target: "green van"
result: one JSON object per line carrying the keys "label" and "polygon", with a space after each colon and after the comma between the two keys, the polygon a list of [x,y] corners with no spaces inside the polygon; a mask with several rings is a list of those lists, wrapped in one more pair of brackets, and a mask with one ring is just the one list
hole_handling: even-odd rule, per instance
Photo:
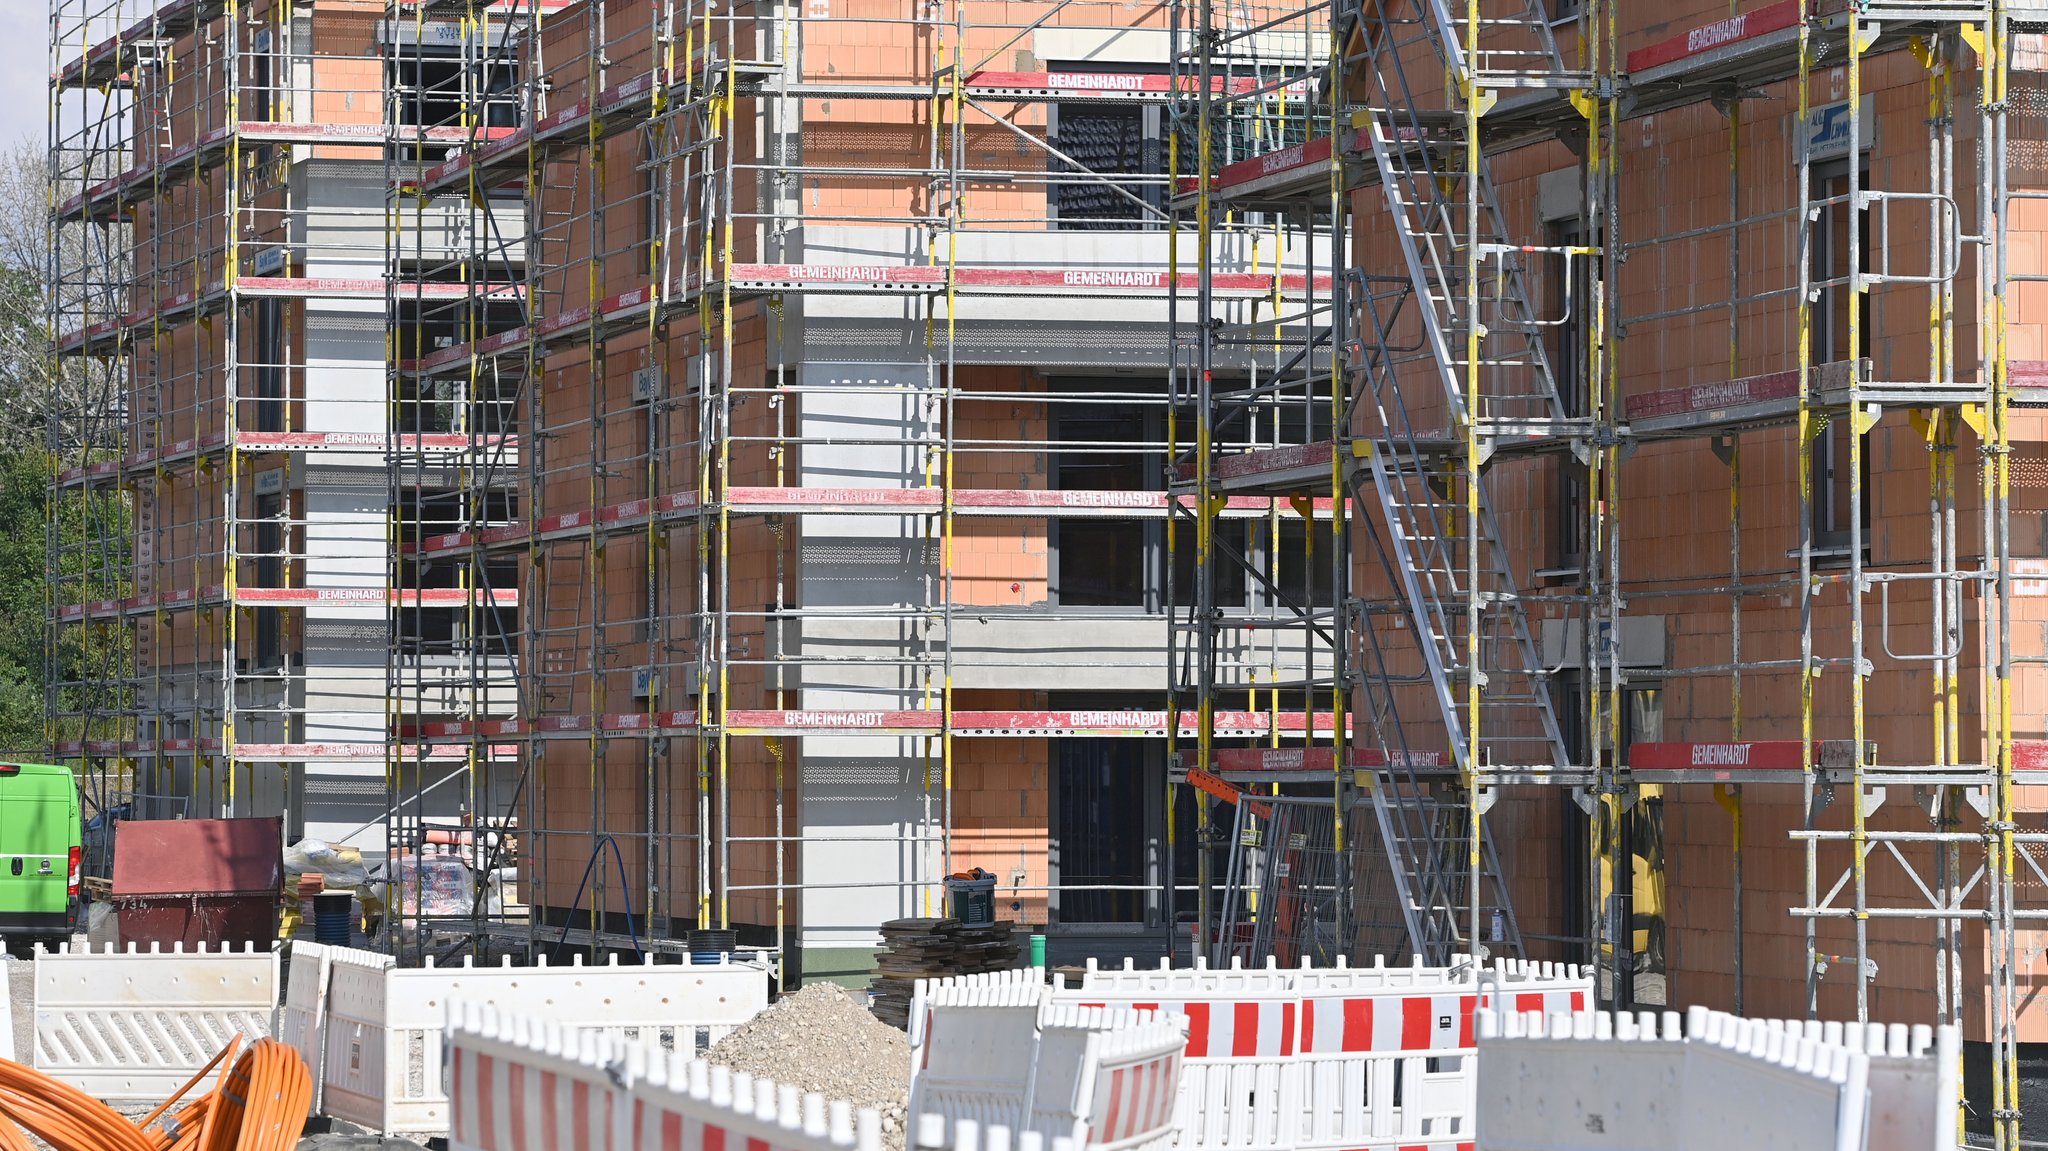
{"label": "green van", "polygon": [[67,940],[75,926],[81,875],[83,829],[79,789],[70,767],[25,763],[0,763],[0,936],[15,948],[40,940],[56,942]]}

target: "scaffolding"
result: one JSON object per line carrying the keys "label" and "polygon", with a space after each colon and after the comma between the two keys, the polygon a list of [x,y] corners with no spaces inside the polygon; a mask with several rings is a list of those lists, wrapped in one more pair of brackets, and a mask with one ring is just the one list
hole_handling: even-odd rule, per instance
{"label": "scaffolding", "polygon": [[[1001,628],[1065,628],[1085,650],[1087,626],[1160,611],[1095,612],[1079,587],[1053,608],[1046,540],[1088,541],[1168,521],[1163,432],[1088,431],[1121,406],[1164,428],[1175,405],[1163,383],[1169,286],[1197,278],[1169,261],[1164,111],[1176,94],[1167,69],[1020,62],[1041,29],[1085,29],[1097,39],[1164,26],[1115,7],[1063,0],[1029,23],[1001,25],[970,4],[930,5],[896,18],[767,4],[720,8],[664,0],[632,5],[439,5],[426,18],[496,33],[418,31],[411,41],[474,44],[479,61],[500,42],[519,63],[510,86],[472,79],[438,126],[470,129],[468,146],[391,178],[397,214],[467,210],[472,247],[435,276],[473,285],[462,338],[394,360],[394,416],[417,398],[490,394],[511,423],[503,452],[468,462],[471,495],[505,484],[507,498],[447,500],[446,515],[395,541],[394,595],[439,566],[443,580],[518,581],[524,628],[471,657],[470,692],[501,681],[507,694],[458,700],[395,684],[395,726],[441,756],[458,747],[504,782],[475,791],[478,815],[516,823],[533,920],[471,926],[547,946],[672,947],[689,931],[749,927],[754,945],[785,946],[800,894],[827,903],[885,889],[895,915],[931,912],[958,853],[957,773],[1006,744],[1067,737],[1163,740],[1175,727],[1157,685],[1158,646],[1124,654],[1144,706],[1046,707],[1060,668],[1087,669],[1086,652],[1000,651]],[[1301,242],[1242,227],[1218,255],[1217,298],[1244,318],[1271,314],[1330,273]],[[913,803],[894,827],[804,835],[798,772],[830,784],[878,769],[900,774]],[[1060,898],[1125,900],[1168,927],[1171,878],[1054,883],[1036,846],[1005,890],[1027,916]],[[1244,743],[1310,719],[1281,712],[1296,655],[1273,643],[1245,661],[1254,694],[1217,729]],[[1263,526],[1268,581],[1279,578],[1297,510],[1273,497],[1244,496],[1219,511],[1230,524]],[[1068,336],[1081,345],[1046,357],[1099,377],[1086,389],[1056,387],[1016,369]],[[394,502],[445,462],[418,453],[397,461]],[[1238,629],[1262,639],[1285,605],[1253,596]],[[392,810],[410,805],[425,777],[400,766]],[[1104,122],[1131,132],[1099,172]],[[509,132],[483,128],[491,106],[520,109]],[[833,853],[876,865],[824,876]],[[1124,386],[1098,379],[1119,369],[1153,374]],[[1059,422],[1084,428],[1072,443],[1052,442]],[[1129,320],[1091,326],[1091,306]],[[523,223],[501,215],[523,189]],[[1155,554],[1140,582],[1158,598]]]}
{"label": "scaffolding", "polygon": [[[362,792],[396,878],[449,853],[486,878],[516,860],[517,898],[430,909],[423,882],[398,886],[389,943],[424,950],[433,934],[551,947],[681,949],[694,929],[793,952],[801,928],[851,940],[885,917],[937,912],[945,875],[1000,859],[1004,903],[1027,922],[1096,914],[1212,956],[1374,951],[1595,957],[1611,1002],[1637,1000],[1637,859],[1678,787],[1712,787],[1729,820],[1732,1005],[1744,1007],[1743,858],[1781,824],[1803,869],[1800,988],[1808,1012],[1871,1014],[1876,960],[1913,969],[1938,1018],[1987,1020],[1998,1138],[2016,1140],[2017,945],[2047,839],[2012,790],[2042,780],[2039,743],[2015,739],[2014,688],[2036,663],[2012,539],[2014,385],[2006,233],[2037,192],[2009,188],[2010,16],[1995,0],[1859,6],[1786,0],[1656,40],[1612,3],[1173,3],[1156,10],[1052,0],[1025,19],[967,0],[930,0],[903,14],[792,0],[370,0],[314,10],[287,0],[52,0],[52,745],[86,765],[99,803],[154,815],[255,810],[321,771]],[[1085,744],[1102,781],[1139,774],[1120,748],[1165,746],[1156,783],[1091,801],[1143,805],[1160,841],[1145,866],[1052,857],[1054,763]],[[1665,196],[1660,132],[1725,143],[1725,192]],[[1520,831],[1553,812],[1585,848],[1576,873],[1533,893]],[[1695,546],[1670,475],[1726,500],[1728,566]],[[1925,107],[1930,139],[1878,137],[1873,90]]]}
{"label": "scaffolding", "polygon": [[[2014,729],[2015,643],[2011,512],[2013,412],[2007,296],[2012,166],[2036,163],[2008,143],[2010,15],[1998,4],[1768,4],[1661,40],[1642,35],[1619,5],[1463,5],[1185,5],[1183,66],[1204,76],[1223,58],[1256,72],[1276,27],[1327,39],[1328,63],[1307,73],[1306,140],[1271,127],[1198,83],[1180,117],[1199,159],[1182,204],[1201,268],[1214,224],[1253,211],[1327,222],[1349,264],[1254,386],[1216,386],[1208,360],[1249,334],[1212,321],[1199,289],[1184,320],[1182,392],[1195,400],[1196,427],[1179,441],[1198,566],[1217,548],[1202,509],[1227,490],[1345,499],[1359,561],[1303,622],[1332,621],[1331,709],[1353,713],[1326,744],[1243,757],[1211,749],[1203,722],[1188,765],[1243,782],[1334,781],[1339,815],[1370,799],[1384,816],[1381,843],[1415,949],[1439,957],[1517,942],[1479,894],[1495,878],[1484,810],[1539,783],[1567,786],[1589,819],[1586,913],[1559,929],[1601,962],[1603,997],[1631,1001],[1633,815],[1677,785],[1708,785],[1732,817],[1732,1004],[1744,1009],[1744,805],[1768,804],[1803,859],[1803,890],[1786,891],[1803,926],[1805,1012],[1870,1016],[1880,950],[1943,1021],[1971,1019],[1992,1055],[1984,1127],[2017,1147],[2018,931],[2039,914],[2018,902],[2044,878],[2014,792],[2039,757]],[[1701,476],[1703,457],[1720,461],[1731,556],[1687,547],[1673,475]],[[1694,147],[1703,115],[1719,118],[1726,191],[1711,199],[1661,183],[1662,132]],[[1185,617],[1178,696],[1200,716],[1223,689],[1203,586]],[[1244,455],[1208,441],[1261,402],[1301,409],[1286,447]],[[1877,141],[1873,86],[1917,101],[1933,131]],[[1634,624],[1654,612],[1685,620],[1670,658],[1630,656]],[[1912,490],[1894,443],[1925,452],[1924,491]],[[1871,521],[1873,475],[1898,499]],[[1784,564],[1756,554],[1757,539],[1785,540]],[[1446,803],[1466,814],[1443,851]],[[1623,562],[1622,518],[1645,540]],[[1956,456],[1976,453],[1976,500]],[[1308,363],[1315,347],[1334,349],[1327,371]],[[1218,139],[1262,142],[1218,156]],[[1305,414],[1327,404],[1332,435]]]}
{"label": "scaffolding", "polygon": [[[520,584],[517,565],[486,554],[479,537],[515,522],[527,440],[520,433],[516,396],[532,363],[525,355],[455,360],[446,351],[526,328],[533,299],[527,272],[531,230],[523,187],[434,181],[451,156],[498,144],[533,119],[538,87],[526,81],[543,14],[562,5],[528,1],[460,4],[391,3],[384,12],[382,113],[389,143],[383,153],[386,350],[384,430],[388,560],[382,567],[394,607],[388,623],[386,809],[395,900],[383,923],[385,945],[404,956],[423,957],[434,925],[452,923],[476,937],[517,920],[516,885],[488,881],[510,870],[519,848],[526,781],[515,773],[516,749],[487,735],[489,725],[519,714]],[[466,901],[428,898],[435,857],[458,859],[478,880]],[[430,602],[427,590],[464,593],[454,604]],[[444,738],[449,724],[464,724],[457,738]],[[442,539],[468,531],[466,542]]]}
{"label": "scaffolding", "polygon": [[[327,813],[311,830],[336,839],[376,831],[387,745],[382,668],[362,661],[356,622],[390,610],[381,564],[384,509],[360,487],[384,488],[381,333],[386,291],[380,200],[354,196],[352,165],[380,166],[385,147],[376,15],[361,5],[320,10],[286,0],[53,0],[50,139],[54,506],[84,508],[83,524],[52,518],[52,741],[56,755],[81,761],[101,809],[144,818],[291,813],[287,834],[304,835],[307,802]],[[467,603],[467,590],[433,589],[407,602]]]}
{"label": "scaffolding", "polygon": [[[1411,950],[1439,963],[1482,949],[1520,951],[1520,931],[1481,827],[1488,785],[1525,778],[1560,778],[1569,764],[1523,604],[1481,470],[1505,453],[1556,452],[1587,436],[1594,422],[1553,375],[1520,262],[1547,258],[1598,268],[1598,248],[1510,245],[1481,150],[1480,104],[1486,93],[1508,88],[1516,97],[1485,126],[1493,136],[1553,133],[1571,110],[1565,94],[1589,89],[1591,72],[1565,68],[1544,14],[1519,10],[1489,17],[1483,42],[1468,45],[1445,11],[1425,4],[1403,13],[1327,5],[1215,10],[1187,5],[1182,65],[1199,77],[1223,66],[1267,72],[1272,41],[1287,35],[1323,49],[1314,66],[1281,80],[1304,96],[1296,125],[1274,125],[1196,82],[1182,120],[1200,161],[1183,204],[1194,232],[1194,264],[1205,269],[1214,221],[1256,212],[1360,246],[1328,295],[1309,304],[1292,339],[1211,324],[1204,282],[1191,303],[1183,381],[1198,420],[1184,462],[1196,555],[1209,556],[1214,532],[1201,512],[1219,492],[1254,491],[1299,499],[1322,493],[1349,516],[1333,519],[1329,551],[1337,571],[1320,604],[1302,605],[1302,624],[1327,649],[1328,673],[1311,686],[1332,713],[1365,716],[1363,729],[1335,722],[1331,747],[1314,758],[1284,747],[1265,757],[1215,756],[1202,721],[1191,762],[1248,782],[1324,774],[1333,787],[1340,846],[1347,809],[1369,801],[1376,818],[1362,830],[1393,879]],[[1215,637],[1205,580],[1189,596],[1188,659],[1177,659],[1181,695],[1201,716],[1213,707]],[[1216,445],[1213,433],[1263,412],[1294,435],[1287,447],[1246,454]],[[1218,387],[1211,366],[1219,346],[1270,343],[1268,370],[1237,387]],[[1349,198],[1359,185],[1381,186],[1393,214],[1362,229]],[[1386,586],[1361,597],[1343,518],[1364,534],[1360,563]],[[1411,68],[1435,81],[1440,63],[1454,81],[1441,95],[1409,79]],[[1463,785],[1454,791],[1438,779],[1447,768]],[[1600,604],[1597,578],[1580,606]],[[1372,263],[1371,238],[1388,242]]]}

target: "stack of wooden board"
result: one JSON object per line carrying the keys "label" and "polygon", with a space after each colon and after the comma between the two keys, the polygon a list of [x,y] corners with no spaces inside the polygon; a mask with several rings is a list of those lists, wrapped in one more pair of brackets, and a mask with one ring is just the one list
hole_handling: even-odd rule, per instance
{"label": "stack of wooden board", "polygon": [[951,918],[909,918],[885,922],[880,930],[885,943],[871,986],[871,1011],[884,1022],[907,1031],[910,1004],[917,980],[1004,970],[1018,966],[1020,947],[1014,926],[1004,922],[970,928]]}

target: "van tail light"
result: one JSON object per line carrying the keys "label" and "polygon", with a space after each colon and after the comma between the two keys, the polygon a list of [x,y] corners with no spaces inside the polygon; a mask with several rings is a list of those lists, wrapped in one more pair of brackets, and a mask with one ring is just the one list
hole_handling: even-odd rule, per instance
{"label": "van tail light", "polygon": [[79,895],[81,886],[82,854],[82,846],[71,846],[68,852],[68,893],[70,897],[75,898]]}

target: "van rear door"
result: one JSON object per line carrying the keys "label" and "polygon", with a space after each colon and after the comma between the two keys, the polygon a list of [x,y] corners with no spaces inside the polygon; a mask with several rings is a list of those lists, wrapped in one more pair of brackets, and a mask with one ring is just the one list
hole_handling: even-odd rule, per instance
{"label": "van rear door", "polygon": [[68,908],[69,848],[77,836],[73,784],[68,772],[59,774],[0,764],[0,917],[64,915]]}

